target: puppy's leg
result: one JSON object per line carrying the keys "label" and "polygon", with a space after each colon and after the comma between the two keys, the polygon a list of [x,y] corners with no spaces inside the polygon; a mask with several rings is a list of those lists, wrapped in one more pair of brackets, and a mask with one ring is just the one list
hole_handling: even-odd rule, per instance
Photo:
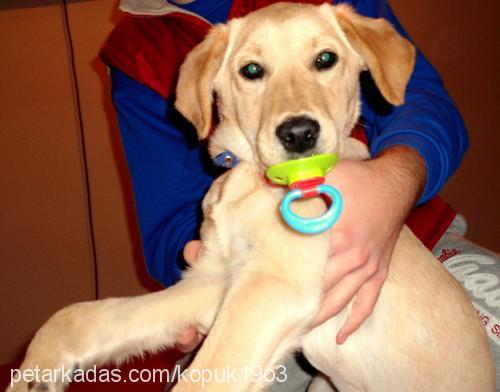
{"label": "puppy's leg", "polygon": [[360,141],[352,137],[346,138],[345,144],[341,152],[342,159],[355,160],[364,160],[370,158],[370,154],[368,149],[366,145]]}
{"label": "puppy's leg", "polygon": [[275,366],[285,355],[298,346],[298,338],[315,315],[319,301],[319,291],[301,288],[286,278],[255,271],[241,271],[238,280],[234,282],[225,299],[209,334],[191,366],[173,390],[178,391],[237,391],[260,390],[267,382],[271,382]]}
{"label": "puppy's leg", "polygon": [[318,374],[312,381],[307,390],[307,392],[335,392],[337,391],[330,381],[326,376],[322,374]]}
{"label": "puppy's leg", "polygon": [[[54,384],[38,380],[28,383],[21,381],[12,385],[11,391],[63,391],[68,383],[68,373],[73,369],[83,369],[113,361],[119,362],[130,356],[156,350],[174,345],[177,332],[189,325],[199,325],[203,331],[210,327],[221,300],[225,282],[217,276],[207,276],[191,271],[184,280],[169,289],[137,297],[125,298],[116,298],[76,304],[63,309],[57,313],[38,331],[28,349],[25,360],[20,368],[21,374],[30,369],[49,369],[58,372]],[[62,373],[66,372],[63,380]]]}

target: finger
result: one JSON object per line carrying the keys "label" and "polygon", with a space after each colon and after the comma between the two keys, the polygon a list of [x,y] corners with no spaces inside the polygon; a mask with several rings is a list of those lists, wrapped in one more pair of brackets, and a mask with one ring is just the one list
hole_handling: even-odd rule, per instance
{"label": "finger", "polygon": [[370,277],[376,272],[373,261],[363,267],[345,276],[340,282],[327,292],[322,302],[321,308],[317,317],[313,325],[319,325],[337,314],[351,301],[354,296]]}
{"label": "finger", "polygon": [[356,296],[350,315],[338,333],[336,339],[337,344],[343,344],[349,336],[359,328],[359,327],[372,313],[380,293],[381,288],[383,284],[385,276],[381,276],[382,273],[375,276],[361,287]]}
{"label": "finger", "polygon": [[194,240],[189,242],[188,242],[184,248],[183,253],[184,258],[188,264],[191,264],[197,261],[201,252],[202,244],[200,240]]}
{"label": "finger", "polygon": [[361,287],[365,280],[359,273],[353,273],[345,278],[336,286],[327,292],[322,302],[321,307],[316,319],[312,325],[315,326],[322,324],[327,320],[336,315],[345,307],[356,293]]}
{"label": "finger", "polygon": [[349,253],[344,253],[331,257],[326,264],[324,274],[324,290],[329,291],[343,279],[348,275],[361,268],[366,264],[367,257],[358,253],[351,252]]}
{"label": "finger", "polygon": [[182,352],[186,353],[194,350],[199,344],[204,337],[199,333],[195,327],[189,327],[182,331],[176,335],[176,341],[175,348]]}

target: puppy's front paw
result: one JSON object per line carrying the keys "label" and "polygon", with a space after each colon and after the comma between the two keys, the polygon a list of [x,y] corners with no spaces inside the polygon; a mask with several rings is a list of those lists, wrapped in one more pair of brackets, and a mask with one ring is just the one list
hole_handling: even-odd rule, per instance
{"label": "puppy's front paw", "polygon": [[60,342],[54,341],[52,345],[40,344],[40,340],[34,340],[28,349],[26,358],[20,368],[11,372],[11,380],[6,392],[60,392],[64,391],[72,380],[76,370],[79,369],[79,363],[71,359],[75,355],[69,355]]}
{"label": "puppy's front paw", "polygon": [[26,363],[19,369],[17,369],[11,373],[11,380],[6,392],[62,392],[65,390],[72,379],[74,373],[78,366],[77,364],[72,368],[67,368],[63,365],[54,366],[36,365],[30,365]]}
{"label": "puppy's front paw", "polygon": [[55,314],[38,330],[28,348],[25,359],[20,368],[11,372],[11,382],[6,392],[57,392],[64,391],[71,380],[76,369],[80,367],[81,360],[89,355],[88,333],[86,333],[86,327],[88,323],[86,309],[89,303],[82,303],[73,305],[63,309]]}

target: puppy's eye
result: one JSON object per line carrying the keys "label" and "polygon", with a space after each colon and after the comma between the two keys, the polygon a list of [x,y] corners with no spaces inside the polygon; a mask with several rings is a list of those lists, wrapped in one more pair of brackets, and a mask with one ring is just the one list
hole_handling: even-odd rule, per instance
{"label": "puppy's eye", "polygon": [[262,78],[264,74],[264,70],[259,64],[255,63],[249,63],[240,69],[240,74],[247,79],[252,80],[258,79]]}
{"label": "puppy's eye", "polygon": [[338,57],[335,53],[328,51],[322,51],[317,57],[314,63],[314,65],[317,70],[322,70],[330,68],[337,62],[338,58]]}

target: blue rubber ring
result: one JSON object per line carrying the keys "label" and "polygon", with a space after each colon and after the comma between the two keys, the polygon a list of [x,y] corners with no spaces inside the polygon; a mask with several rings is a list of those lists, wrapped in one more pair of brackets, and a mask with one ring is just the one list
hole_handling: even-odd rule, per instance
{"label": "blue rubber ring", "polygon": [[303,197],[302,191],[298,189],[288,192],[283,199],[280,207],[281,213],[285,221],[290,227],[299,232],[306,234],[318,234],[323,232],[330,228],[339,219],[343,206],[343,200],[339,191],[331,186],[322,184],[318,186],[318,193],[327,195],[332,199],[332,203],[327,212],[316,218],[304,218],[296,214],[291,210],[290,206],[293,201]]}

